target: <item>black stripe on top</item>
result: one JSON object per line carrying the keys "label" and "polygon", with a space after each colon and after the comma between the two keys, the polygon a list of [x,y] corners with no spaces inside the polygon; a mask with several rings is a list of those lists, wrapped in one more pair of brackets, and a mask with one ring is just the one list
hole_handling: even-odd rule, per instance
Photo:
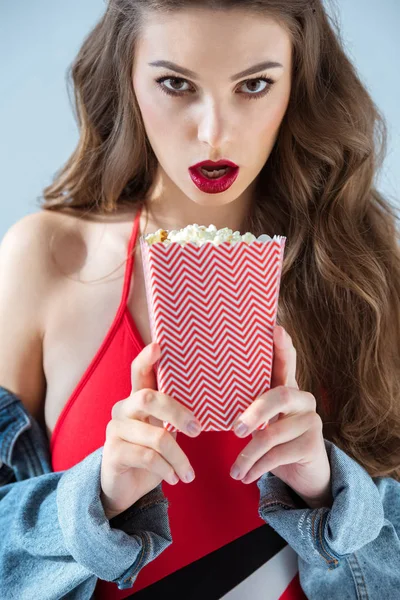
{"label": "black stripe on top", "polygon": [[129,596],[138,600],[152,600],[164,597],[184,598],[188,600],[218,600],[248,577],[255,571],[272,558],[287,544],[267,523],[179,570],[165,577],[159,581]]}

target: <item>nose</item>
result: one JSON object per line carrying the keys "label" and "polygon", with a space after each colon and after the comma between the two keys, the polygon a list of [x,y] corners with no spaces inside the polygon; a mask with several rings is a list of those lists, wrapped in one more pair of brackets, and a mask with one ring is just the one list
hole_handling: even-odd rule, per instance
{"label": "nose", "polygon": [[207,144],[213,148],[223,148],[227,146],[229,142],[229,125],[227,112],[214,102],[209,102],[204,108],[198,126],[198,137],[199,141]]}

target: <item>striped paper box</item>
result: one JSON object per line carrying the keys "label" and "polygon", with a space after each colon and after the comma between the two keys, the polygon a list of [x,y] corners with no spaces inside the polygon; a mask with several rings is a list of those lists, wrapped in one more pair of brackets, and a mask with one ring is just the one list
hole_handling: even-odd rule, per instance
{"label": "striped paper box", "polygon": [[[258,396],[270,389],[273,353],[273,330],[275,326],[284,249],[287,238],[275,235],[271,241],[261,241],[213,244],[208,242],[202,244],[173,242],[168,245],[158,242],[150,245],[140,236],[141,250],[152,340],[160,345],[161,355],[155,366],[158,389],[188,407],[200,421],[204,431],[229,431],[237,418]],[[169,431],[177,431],[173,425],[164,422],[164,427]]]}

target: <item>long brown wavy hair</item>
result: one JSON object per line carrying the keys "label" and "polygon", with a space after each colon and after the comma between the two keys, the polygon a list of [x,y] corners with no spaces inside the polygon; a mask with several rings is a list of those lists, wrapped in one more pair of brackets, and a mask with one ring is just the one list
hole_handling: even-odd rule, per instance
{"label": "long brown wavy hair", "polygon": [[400,480],[400,267],[396,208],[375,189],[375,177],[386,151],[386,125],[344,51],[336,22],[326,14],[321,0],[109,0],[105,14],[90,32],[71,66],[76,116],[81,134],[76,149],[43,194],[42,209],[61,211],[65,208],[110,213],[125,205],[143,205],[158,163],[147,138],[133,88],[131,74],[135,44],[148,10],[177,11],[190,7],[220,10],[243,9],[274,17],[291,33],[293,48],[293,77],[290,101],[274,147],[259,176],[253,205],[240,230],[287,236],[277,320],[290,332],[297,351],[297,379],[300,389],[310,391],[317,399],[318,411],[324,423],[324,435],[365,467],[371,476],[389,476]]}

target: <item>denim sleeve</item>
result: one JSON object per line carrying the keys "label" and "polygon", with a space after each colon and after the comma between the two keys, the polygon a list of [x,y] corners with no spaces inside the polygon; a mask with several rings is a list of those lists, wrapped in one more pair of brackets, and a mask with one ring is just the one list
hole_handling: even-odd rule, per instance
{"label": "denim sleeve", "polygon": [[[299,571],[302,588],[310,599],[325,597],[335,593],[345,583],[349,583],[357,589],[380,589],[397,594],[400,582],[400,483],[390,478],[371,478],[367,471],[334,444],[325,439],[325,444],[331,467],[333,504],[331,508],[311,509],[283,482],[268,472],[256,482],[260,491],[259,515],[279,533],[297,553],[299,558]],[[339,593],[331,597],[341,597]]]}
{"label": "denim sleeve", "polygon": [[100,499],[100,471],[103,446],[66,471],[48,473],[21,481],[8,483],[0,487],[0,598],[12,598],[26,600],[37,597],[43,600],[65,597],[82,600],[91,598],[98,578],[115,582],[120,590],[132,587],[141,568],[158,556],[171,542],[168,518],[168,502],[159,486],[120,515],[109,521],[106,517]]}

